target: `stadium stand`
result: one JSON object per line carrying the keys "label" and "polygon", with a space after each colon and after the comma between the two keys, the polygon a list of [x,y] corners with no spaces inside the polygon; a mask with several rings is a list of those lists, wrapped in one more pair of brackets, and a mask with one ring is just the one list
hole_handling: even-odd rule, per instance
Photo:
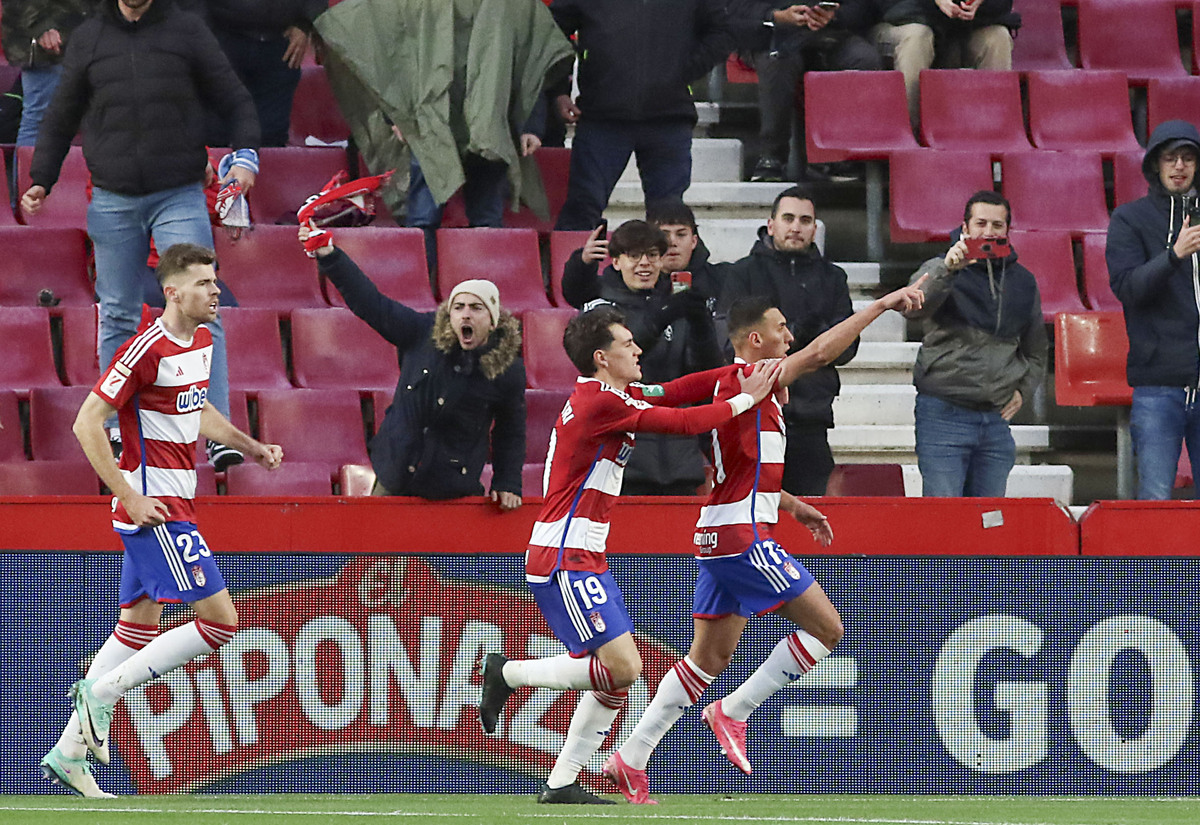
{"label": "stadium stand", "polygon": [[15,226],[0,226],[0,248],[5,252],[0,258],[0,306],[48,306],[41,301],[42,290],[51,292],[50,302],[58,306],[91,306],[94,302],[94,290],[88,274],[87,234],[81,229],[62,227],[23,227]]}
{"label": "stadium stand", "polygon": [[98,495],[101,490],[100,482],[90,464],[85,460],[72,461],[26,461],[0,464],[0,496],[61,495]]}
{"label": "stadium stand", "polygon": [[276,470],[269,470],[249,461],[229,468],[226,472],[226,494],[233,496],[327,496],[333,494],[328,465],[324,463],[293,462],[285,460]]}
{"label": "stadium stand", "polygon": [[523,316],[523,350],[528,386],[533,389],[570,389],[574,385],[579,373],[565,353],[562,344],[563,332],[567,323],[577,312],[572,309],[549,309],[526,312]]}
{"label": "stadium stand", "polygon": [[[414,310],[429,311],[436,308],[425,252],[423,231],[418,228],[370,227],[336,230],[336,244],[346,252],[382,293]],[[322,277],[321,284],[327,302],[336,307],[344,307],[345,303],[337,289]]]}
{"label": "stadium stand", "polygon": [[307,146],[309,136],[319,141],[316,145],[331,144],[350,139],[350,130],[341,114],[323,67],[319,66],[304,66],[294,97],[289,127],[289,146]]}
{"label": "stadium stand", "polygon": [[292,387],[284,362],[284,351],[278,314],[272,309],[241,307],[223,307],[220,311],[225,332],[230,386],[251,393],[266,389],[288,389]]}
{"label": "stadium stand", "polygon": [[26,457],[17,394],[11,390],[0,390],[0,463],[25,461]]}
{"label": "stadium stand", "polygon": [[271,309],[283,315],[298,307],[327,307],[314,267],[298,241],[296,227],[260,225],[235,240],[222,231],[214,233],[215,246],[221,278],[229,285],[241,306]]}
{"label": "stadium stand", "polygon": [[1122,304],[1112,291],[1105,256],[1105,250],[1107,233],[1088,233],[1083,236],[1082,243],[1083,277],[1086,302],[1089,308],[1096,311],[1122,311]]}
{"label": "stadium stand", "polygon": [[1145,153],[1141,150],[1116,153],[1113,158],[1114,198],[1116,206],[1144,197],[1148,192],[1148,183],[1142,171],[1142,164]]}
{"label": "stadium stand", "polygon": [[1015,225],[1043,230],[1067,230],[1076,235],[1091,231],[1107,231],[1108,218],[1101,157],[1093,152],[1036,151],[1007,153],[1002,158],[1002,191],[1011,203]]}
{"label": "stadium stand", "polygon": [[1057,404],[1069,406],[1125,405],[1131,404],[1132,390],[1127,384],[1125,371],[1128,342],[1122,313],[1118,312],[1061,313],[1055,320],[1055,391]]}
{"label": "stadium stand", "polygon": [[[552,298],[556,307],[565,308],[569,306],[562,292],[562,282],[565,263],[576,249],[581,249],[591,232],[584,231],[558,230],[549,234],[549,276]],[[600,271],[612,261],[607,256],[599,265]]]}
{"label": "stadium stand", "polygon": [[537,234],[533,229],[477,228],[473,229],[437,229],[437,291],[441,298],[448,297],[449,290],[462,281],[482,277],[493,281],[499,289],[501,306],[517,316],[529,310],[549,308],[551,304],[545,292]]}
{"label": "stadium stand", "polygon": [[[0,206],[0,227],[17,226],[19,225],[10,202],[7,207]],[[5,155],[8,153],[0,153],[0,171],[6,184],[11,180],[8,162]],[[9,88],[11,84],[2,87],[5,89]]]}
{"label": "stadium stand", "polygon": [[259,150],[261,172],[248,196],[252,219],[255,224],[297,224],[296,213],[309,197],[317,193],[336,173],[348,169],[345,149],[295,146],[282,147],[264,147]]}
{"label": "stadium stand", "polygon": [[296,309],[291,314],[291,329],[293,372],[297,386],[314,389],[340,388],[360,391],[389,391],[395,388],[400,374],[396,348],[346,308]]}
{"label": "stadium stand", "polygon": [[848,160],[885,159],[892,151],[917,148],[908,115],[903,78],[900,72],[836,71],[838,72],[805,72],[804,82],[807,158],[810,163],[824,163]]}
{"label": "stadium stand", "polygon": [[[1086,312],[1078,288],[1071,238],[1067,232],[1010,230],[1010,240],[1020,262],[1035,275],[1039,288],[1044,318],[1047,323],[1052,323],[1055,315],[1061,312]],[[1020,214],[1014,203],[1014,214]]]}
{"label": "stadium stand", "polygon": [[1172,4],[1160,2],[1138,3],[1135,20],[1130,20],[1130,4],[1125,0],[1078,0],[1078,46],[1080,63],[1083,69],[1113,69],[1123,72],[1131,83],[1145,85],[1151,78],[1182,77],[1188,75],[1179,52],[1175,9]]}
{"label": "stadium stand", "polygon": [[920,112],[922,140],[927,146],[935,148],[983,151],[995,155],[1005,151],[1028,150],[1033,148],[1025,132],[1019,77],[1017,72],[959,69],[955,70],[923,70],[920,75]]}
{"label": "stadium stand", "polygon": [[375,482],[375,474],[370,465],[356,464],[346,464],[339,467],[338,478],[338,485],[341,495],[354,497],[370,495]]}
{"label": "stadium stand", "polygon": [[0,350],[6,354],[0,361],[0,388],[15,390],[21,397],[27,397],[33,387],[55,387],[62,386],[56,370],[50,328],[49,310],[38,307],[0,307]]}
{"label": "stadium stand", "polygon": [[885,496],[892,497],[905,495],[903,472],[900,464],[839,464],[834,467],[827,486],[826,496]]}
{"label": "stadium stand", "polygon": [[31,452],[34,460],[56,460],[77,461],[85,459],[84,453],[73,433],[73,425],[80,407],[90,391],[90,387],[82,386],[64,387],[39,387],[31,390],[29,408],[29,423]]}
{"label": "stadium stand", "polygon": [[267,390],[258,394],[258,410],[260,441],[282,445],[286,461],[323,464],[331,477],[343,463],[368,464],[361,407],[357,392],[350,390],[326,390],[294,389],[290,390]]}
{"label": "stadium stand", "polygon": [[525,393],[526,409],[526,444],[525,463],[536,463],[545,461],[551,432],[570,394],[570,389],[527,389]]}
{"label": "stadium stand", "polygon": [[[87,186],[89,175],[81,146],[71,146],[62,166],[60,175],[49,196],[35,215],[26,214],[17,207],[17,220],[24,225],[43,227],[64,227],[86,230],[86,216],[88,203]],[[18,203],[20,196],[30,187],[30,167],[34,146],[17,146],[15,153]]]}
{"label": "stadium stand", "polygon": [[1113,152],[1138,150],[1139,145],[1134,135],[1127,80],[1123,72],[1098,70],[1028,72],[1027,83],[1030,133],[1036,147],[1046,149],[1100,152],[1110,156]]}
{"label": "stadium stand", "polygon": [[62,322],[62,338],[61,361],[66,382],[71,385],[92,385],[99,379],[99,370],[97,348],[97,309],[95,304],[84,307],[70,306],[61,310]]}
{"label": "stadium stand", "polygon": [[1021,14],[1022,24],[1019,34],[1013,41],[1012,61],[1013,69],[1024,72],[1073,69],[1066,47],[1061,6],[1056,0],[1013,0],[1013,10]]}
{"label": "stadium stand", "polygon": [[[890,236],[893,243],[904,243],[948,240],[950,231],[961,224],[963,205],[975,191],[993,189],[992,158],[984,151],[959,151],[935,149],[916,149],[893,153],[889,164],[890,222]],[[930,180],[938,180],[938,186],[928,186]]]}
{"label": "stadium stand", "polygon": [[1200,117],[1200,77],[1186,76],[1187,77],[1153,78],[1149,81],[1147,92],[1147,134],[1152,133],[1155,128],[1164,121],[1180,119],[1195,123]]}

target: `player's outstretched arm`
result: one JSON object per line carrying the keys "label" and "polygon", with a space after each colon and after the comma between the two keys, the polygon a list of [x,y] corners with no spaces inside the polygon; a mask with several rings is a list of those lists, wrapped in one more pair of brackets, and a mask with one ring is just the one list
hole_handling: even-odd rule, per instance
{"label": "player's outstretched arm", "polygon": [[138,527],[159,525],[165,521],[169,513],[167,507],[157,499],[143,495],[134,489],[126,480],[113,457],[104,422],[116,412],[115,408],[94,392],[88,394],[78,413],[73,426],[73,431],[91,465],[99,477],[123,506],[133,523]]}
{"label": "player's outstretched arm", "polygon": [[640,432],[656,432],[691,435],[699,434],[715,428],[736,416],[754,407],[775,389],[781,370],[781,361],[767,360],[755,364],[747,374],[743,369],[738,371],[741,392],[730,399],[700,406],[684,408],[653,407],[640,411],[636,421],[627,428]]}
{"label": "player's outstretched arm", "polygon": [[238,450],[251,457],[261,466],[269,470],[278,469],[283,458],[283,450],[279,445],[262,443],[239,430],[218,410],[210,403],[206,403],[201,412],[200,433],[207,438]]}
{"label": "player's outstretched arm", "polygon": [[928,274],[914,283],[885,295],[863,309],[821,334],[805,347],[783,359],[780,386],[786,387],[801,375],[814,371],[833,362],[841,353],[853,343],[866,327],[888,310],[903,312],[919,308],[924,300],[923,286],[927,279]]}

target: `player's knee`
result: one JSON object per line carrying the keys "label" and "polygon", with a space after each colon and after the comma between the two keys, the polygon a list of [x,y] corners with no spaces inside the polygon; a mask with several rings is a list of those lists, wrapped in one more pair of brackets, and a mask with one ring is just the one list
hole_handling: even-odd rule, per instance
{"label": "player's knee", "polygon": [[612,679],[613,687],[618,689],[629,687],[640,677],[642,669],[642,661],[639,653],[635,650],[630,656],[622,657],[608,666]]}
{"label": "player's knee", "polygon": [[819,633],[814,634],[818,639],[827,649],[831,650],[840,642],[844,635],[844,626],[842,621],[839,616],[835,614],[821,629]]}
{"label": "player's knee", "polygon": [[730,665],[735,650],[693,649],[689,653],[689,657],[701,671],[713,677],[720,675]]}

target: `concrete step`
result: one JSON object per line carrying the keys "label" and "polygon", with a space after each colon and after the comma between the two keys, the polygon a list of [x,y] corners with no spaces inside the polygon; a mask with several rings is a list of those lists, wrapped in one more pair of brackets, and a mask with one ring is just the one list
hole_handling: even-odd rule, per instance
{"label": "concrete step", "polygon": [[912,368],[920,344],[915,342],[889,341],[874,341],[865,339],[860,342],[857,354],[851,362],[838,368],[843,386],[850,385],[873,385],[912,384]]}
{"label": "concrete step", "polygon": [[[915,432],[912,424],[859,424],[853,425],[840,423],[829,431],[829,440],[836,459],[840,463],[865,463],[873,461],[884,463],[915,463]],[[1049,427],[1045,425],[1014,425],[1011,429],[1016,443],[1019,461],[1028,454],[1049,450]]]}
{"label": "concrete step", "polygon": [[[792,184],[786,183],[760,183],[725,181],[693,181],[683,198],[696,212],[698,217],[734,217],[741,218],[754,217],[764,221],[769,214],[771,205],[777,194]],[[644,196],[639,182],[619,182],[612,193],[606,213],[611,222],[614,218],[624,219],[641,216],[644,211]]]}
{"label": "concrete step", "polygon": [[[1009,498],[1053,498],[1059,505],[1066,506],[1071,504],[1074,491],[1074,474],[1070,466],[1064,465],[1023,465],[1019,464],[1013,467],[1008,479],[1005,494]],[[906,496],[921,496],[923,487],[920,472],[915,464],[902,466]]]}
{"label": "concrete step", "polygon": [[849,425],[901,425],[912,427],[914,423],[914,407],[916,391],[911,383],[871,384],[846,384],[833,404],[834,419],[838,426]]}
{"label": "concrete step", "polygon": [[[733,138],[708,138],[692,140],[692,181],[715,182],[713,181],[736,182],[741,181],[743,162],[743,149],[741,140]],[[619,181],[623,183],[637,183],[640,188],[640,178],[636,164],[636,159],[631,158]]]}

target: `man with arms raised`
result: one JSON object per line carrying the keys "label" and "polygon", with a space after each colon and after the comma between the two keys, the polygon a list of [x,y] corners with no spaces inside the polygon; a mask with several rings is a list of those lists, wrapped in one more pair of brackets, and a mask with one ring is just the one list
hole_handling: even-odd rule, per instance
{"label": "man with arms raised", "polygon": [[[778,374],[776,364],[740,370],[736,382],[729,368],[688,375],[662,385],[641,385],[640,350],[618,309],[604,304],[572,319],[564,333],[564,348],[581,375],[552,432],[546,462],[545,498],[526,551],[526,578],[548,625],[570,652],[541,660],[511,661],[496,653],[486,656],[479,713],[485,733],[494,733],[505,701],[518,686],[583,690],[559,757],[537,800],[545,803],[612,804],[577,785],[576,776],[604,740],[643,664],[632,636],[633,625],[608,566],[605,553],[611,509],[620,493],[624,469],[633,449],[635,432],[668,432],[697,435],[748,410],[768,395]],[[718,374],[738,389],[712,404],[684,409],[668,408],[711,398]]]}
{"label": "man with arms raised", "polygon": [[[232,637],[237,627],[237,613],[211,551],[197,529],[194,502],[196,441],[202,435],[238,449],[271,471],[280,465],[283,450],[277,445],[263,444],[238,430],[206,399],[213,355],[212,337],[206,325],[216,319],[219,295],[211,251],[193,244],[176,244],[165,250],[157,268],[167,305],[162,317],[118,348],[115,358],[81,406],[73,430],[96,473],[114,494],[112,522],[124,545],[117,626],[92,661],[85,678],[71,687],[76,709],[56,745],[40,762],[46,777],[85,797],[107,797],[92,776],[88,750],[102,763],[109,763],[109,728],[115,703],[126,691],[216,650]],[[188,603],[197,619],[158,635],[163,603]],[[113,460],[104,421],[116,412],[126,447],[118,464]]]}
{"label": "man with arms raised", "polygon": [[[688,654],[661,680],[654,697],[629,739],[606,762],[602,771],[632,803],[651,803],[645,768],[654,746],[730,662],[749,617],[773,612],[797,625],[797,629],[779,642],[755,672],[730,695],[705,707],[703,717],[732,763],[748,775],[752,771],[745,747],[746,719],[767,698],[815,666],[843,636],[839,614],[810,573],[772,538],[780,509],[805,524],[822,547],[832,543],[833,534],[824,514],[782,490],[786,435],[783,414],[787,386],[797,378],[833,361],[870,323],[888,309],[907,310],[923,303],[922,281],[885,296],[815,338],[809,345],[780,361],[778,391],[748,414],[718,426],[714,435],[716,483],[707,503],[701,510],[694,537],[699,568],[693,611],[694,639]],[[784,315],[767,297],[757,296],[737,300],[729,309],[729,331],[737,362],[716,386],[715,401],[730,397],[732,371],[786,355],[793,338]]]}

